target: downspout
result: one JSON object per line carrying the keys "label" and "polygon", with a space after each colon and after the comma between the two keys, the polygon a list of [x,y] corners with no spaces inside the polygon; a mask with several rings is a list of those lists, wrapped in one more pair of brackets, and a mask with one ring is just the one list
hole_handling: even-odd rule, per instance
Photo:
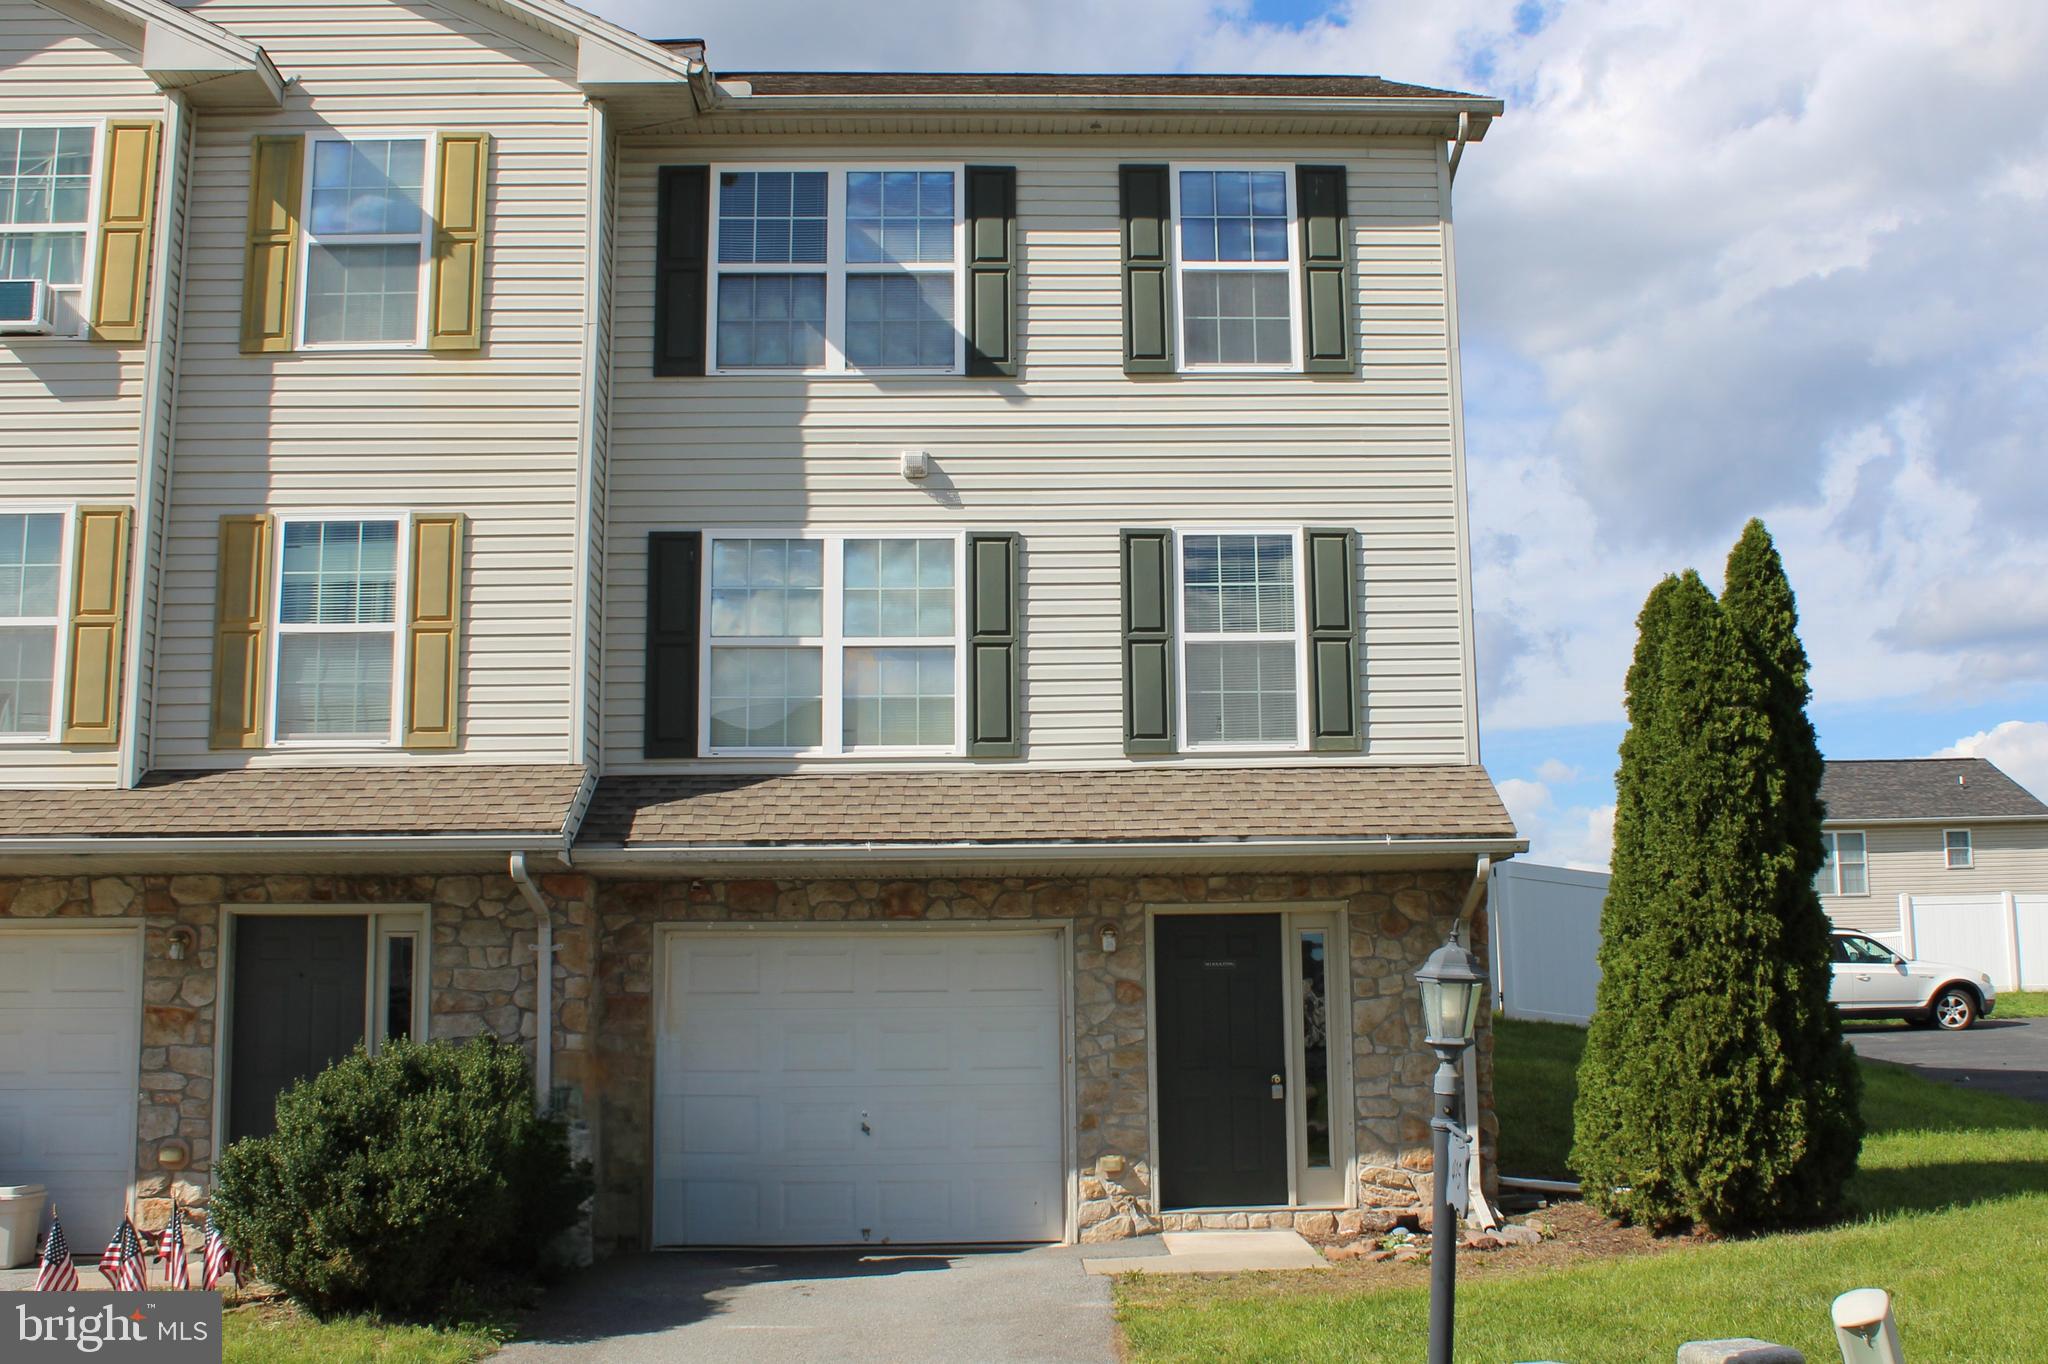
{"label": "downspout", "polygon": [[[1468,1125],[1475,1133],[1469,1164],[1469,1196],[1467,1221],[1483,1230],[1492,1230],[1500,1225],[1500,1217],[1487,1200],[1483,1188],[1483,1145],[1477,1138],[1476,1117],[1479,1113],[1478,1060],[1476,1053],[1464,1070],[1465,1108],[1469,1116]],[[1473,883],[1466,896],[1458,921],[1460,927],[1472,920],[1488,890],[1492,858],[1481,854],[1477,859]],[[1491,1005],[1491,989],[1486,1007]],[[1469,932],[1465,940],[1472,941]]]}
{"label": "downspout", "polygon": [[552,986],[554,944],[551,911],[527,869],[525,852],[514,852],[509,856],[508,874],[534,913],[537,932],[535,950],[537,969],[535,1001],[537,1018],[534,1074],[536,1108],[544,1113],[551,1108],[553,1029]]}
{"label": "downspout", "polygon": [[1460,111],[1458,115],[1457,134],[1449,158],[1449,178],[1453,183],[1468,141],[1470,118],[1469,112]]}

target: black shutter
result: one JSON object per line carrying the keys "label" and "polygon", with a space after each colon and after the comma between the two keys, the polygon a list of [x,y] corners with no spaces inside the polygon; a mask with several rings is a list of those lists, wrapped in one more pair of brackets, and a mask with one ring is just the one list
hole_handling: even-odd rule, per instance
{"label": "black shutter", "polygon": [[1122,612],[1125,749],[1128,755],[1166,754],[1174,751],[1175,719],[1172,612],[1172,533],[1162,529],[1130,529],[1122,531]]}
{"label": "black shutter", "polygon": [[1170,178],[1168,167],[1161,165],[1125,165],[1120,168],[1120,208],[1122,223],[1123,297],[1125,373],[1170,373],[1174,370]]}
{"label": "black shutter", "polygon": [[1349,261],[1351,254],[1346,206],[1347,182],[1344,166],[1297,166],[1297,205],[1301,226],[1304,268],[1303,352],[1305,369],[1308,373],[1351,373],[1354,369]]}
{"label": "black shutter", "polygon": [[654,373],[658,376],[700,376],[706,373],[710,186],[708,166],[664,166],[659,171],[654,352]]}
{"label": "black shutter", "polygon": [[1359,699],[1356,590],[1358,553],[1356,533],[1347,529],[1308,528],[1304,533],[1306,562],[1307,627],[1309,631],[1311,748],[1317,751],[1359,751],[1362,747]]}
{"label": "black shutter", "polygon": [[1021,752],[1021,583],[1020,538],[1014,533],[970,533],[967,538],[966,592],[968,665],[967,676],[968,754],[977,758],[1018,757]]}
{"label": "black shutter", "polygon": [[1014,377],[1018,373],[1015,310],[1017,254],[1016,233],[1016,168],[999,166],[967,166],[965,172],[965,211],[967,222],[967,263],[966,372],[970,375]]}
{"label": "black shutter", "polygon": [[689,758],[697,755],[702,536],[700,532],[653,532],[648,536],[645,707],[643,750],[645,758]]}

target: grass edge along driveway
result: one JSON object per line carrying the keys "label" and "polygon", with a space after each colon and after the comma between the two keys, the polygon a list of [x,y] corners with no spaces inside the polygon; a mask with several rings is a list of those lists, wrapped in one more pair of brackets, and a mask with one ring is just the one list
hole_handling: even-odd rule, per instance
{"label": "grass edge along driveway", "polygon": [[[1754,1335],[1796,1346],[1818,1361],[1837,1357],[1827,1319],[1828,1301],[1849,1287],[1878,1286],[1893,1292],[1907,1355],[1916,1364],[2030,1364],[2041,1359],[2048,1332],[2048,1296],[2038,1292],[2038,1268],[2048,1257],[2048,1107],[1930,1082],[1896,1067],[1865,1063],[1867,1138],[1852,1195],[1861,1213],[1855,1220],[1817,1231],[1688,1246],[1660,1255],[1503,1276],[1461,1285],[1458,1310],[1459,1356],[1477,1361],[1556,1359],[1571,1364],[1633,1364],[1669,1358],[1686,1338]],[[1185,1360],[1330,1360],[1407,1364],[1422,1355],[1426,1338],[1426,1288],[1373,1288],[1371,1277],[1342,1271],[1336,1274],[1234,1276],[1216,1279],[1126,1279],[1117,1283],[1117,1314],[1135,1364]],[[1555,1075],[1578,1030],[1504,1022],[1495,1053],[1503,1126],[1524,1121],[1568,1136],[1571,1094]],[[1554,1149],[1530,1151],[1530,1160],[1562,1160]]]}

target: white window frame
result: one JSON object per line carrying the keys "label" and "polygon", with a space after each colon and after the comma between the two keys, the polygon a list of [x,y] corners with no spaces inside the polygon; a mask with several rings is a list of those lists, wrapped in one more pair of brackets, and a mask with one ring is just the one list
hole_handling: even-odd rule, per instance
{"label": "white window frame", "polygon": [[[1302,340],[1304,299],[1300,224],[1295,164],[1265,161],[1192,161],[1169,163],[1170,219],[1173,271],[1175,335],[1172,339],[1177,373],[1194,375],[1227,375],[1295,373],[1303,372]],[[1286,262],[1188,262],[1182,255],[1180,176],[1184,172],[1246,171],[1281,172],[1286,193],[1288,256]],[[1189,272],[1283,272],[1288,276],[1290,359],[1286,364],[1192,363],[1187,358],[1184,279]]]}
{"label": "white window frame", "polygon": [[[270,576],[267,741],[269,747],[289,749],[372,749],[396,747],[403,714],[404,681],[409,668],[408,608],[410,588],[412,512],[381,510],[295,512],[276,516],[269,572]],[[389,629],[393,634],[390,725],[384,737],[317,737],[290,739],[280,736],[282,643],[286,634],[363,634]],[[285,535],[287,525],[311,523],[396,521],[397,533],[393,620],[388,626],[368,626],[361,624],[315,625],[286,625],[282,620]]]}
{"label": "white window frame", "polygon": [[[1943,829],[1943,846],[1944,866],[1946,870],[1974,870],[1974,839],[1972,830],[1965,828]],[[1961,840],[1960,846],[1951,841],[1959,836]],[[1959,850],[1962,856],[1959,862],[1955,856]]]}
{"label": "white window frame", "polygon": [[[402,129],[321,130],[306,133],[302,150],[301,201],[298,209],[301,258],[297,273],[294,330],[294,349],[315,352],[397,351],[425,348],[429,301],[429,267],[436,228],[433,207],[437,201],[438,137],[433,131]],[[306,332],[312,254],[315,246],[400,245],[415,241],[415,234],[316,234],[312,224],[312,202],[317,145],[324,143],[395,142],[411,140],[424,144],[416,278],[418,299],[414,336],[411,340],[308,342]]]}
{"label": "white window frame", "polygon": [[[965,531],[916,530],[893,527],[830,531],[766,528],[725,528],[705,531],[699,584],[698,727],[701,754],[717,758],[851,758],[958,757],[965,753],[966,701],[966,662]],[[949,745],[846,748],[844,740],[844,654],[849,648],[936,647],[936,637],[883,637],[847,636],[844,632],[844,554],[847,541],[868,540],[927,540],[951,543],[954,554],[954,735]],[[729,648],[821,649],[821,745],[812,748],[715,746],[711,742],[711,662],[714,646]],[[711,629],[712,561],[719,540],[819,540],[824,548],[822,635],[816,636],[713,636]]]}
{"label": "white window frame", "polygon": [[428,1041],[430,977],[427,971],[430,935],[427,931],[428,914],[423,911],[379,909],[370,914],[371,960],[366,1035],[368,1049],[374,1055],[389,1039],[390,944],[396,939],[411,939],[413,947],[411,1017],[409,1021],[409,1041],[422,1042]]}
{"label": "white window frame", "polygon": [[[93,132],[92,162],[87,194],[87,219],[82,226],[84,234],[83,258],[76,299],[79,327],[74,331],[54,331],[46,337],[14,336],[0,338],[0,344],[17,345],[23,341],[76,340],[88,339],[91,331],[91,301],[95,293],[98,261],[99,207],[102,201],[105,151],[108,119],[16,117],[0,117],[0,129],[87,128]],[[71,224],[14,225],[0,226],[0,235],[77,231],[79,227]],[[60,286],[67,294],[73,286]]]}
{"label": "white window frame", "polygon": [[[1304,529],[1301,525],[1229,526],[1172,526],[1173,575],[1172,579],[1175,652],[1178,751],[1186,753],[1231,753],[1294,752],[1307,750],[1306,720],[1309,697],[1309,664],[1305,590]],[[1187,650],[1190,643],[1274,643],[1290,639],[1295,646],[1296,662],[1296,736],[1292,742],[1273,744],[1196,743],[1191,740],[1188,724]],[[1274,632],[1204,632],[1196,636],[1186,626],[1186,541],[1188,536],[1288,536],[1292,542],[1294,616],[1291,637]]]}
{"label": "white window frame", "polygon": [[[965,163],[880,157],[826,162],[783,163],[757,162],[715,164],[710,167],[708,200],[708,283],[705,302],[709,374],[727,377],[951,377],[965,374],[966,342],[965,332],[966,280]],[[953,273],[954,357],[950,368],[861,368],[850,365],[844,352],[846,279],[850,274],[939,273],[946,271]],[[824,275],[826,293],[826,329],[823,365],[817,368],[719,365],[717,297],[721,278],[729,274]],[[953,176],[953,259],[949,264],[931,263],[848,262],[846,258],[846,180],[848,173],[869,171],[951,172]],[[781,173],[824,172],[827,176],[826,258],[824,262],[721,263],[719,245],[720,216],[718,209],[720,178],[725,173]]]}
{"label": "white window frame", "polygon": [[[1838,896],[1869,897],[1870,890],[1868,838],[1861,830],[1823,831],[1828,856],[1822,871],[1829,880],[1829,888],[1822,890],[1822,894]],[[1841,840],[1853,837],[1858,841],[1859,856],[1853,864],[1863,867],[1864,890],[1856,892],[1844,891],[1842,873],[1843,860],[1840,852]]]}
{"label": "white window frame", "polygon": [[65,702],[69,687],[70,602],[74,569],[76,504],[38,502],[0,503],[0,515],[58,515],[60,522],[57,609],[53,618],[0,616],[0,627],[39,627],[47,623],[55,630],[50,725],[43,733],[0,733],[0,746],[46,745],[57,743],[61,735]]}

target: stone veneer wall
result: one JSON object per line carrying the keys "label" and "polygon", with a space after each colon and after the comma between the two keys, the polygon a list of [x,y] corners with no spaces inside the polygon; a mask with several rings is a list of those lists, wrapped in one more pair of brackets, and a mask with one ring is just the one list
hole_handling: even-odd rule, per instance
{"label": "stone veneer wall", "polygon": [[[213,1153],[214,1071],[221,906],[281,905],[428,905],[432,913],[430,1036],[454,1040],[488,1032],[531,1043],[536,1031],[533,916],[509,878],[499,875],[368,877],[271,875],[147,875],[0,879],[0,920],[34,918],[141,923],[144,929],[137,1170],[140,1225],[157,1228],[168,1219],[169,1199],[201,1201],[210,1182]],[[593,955],[588,881],[575,875],[539,878],[555,912],[556,963],[555,1082],[580,1092],[587,1082],[592,1030],[591,966]],[[170,1141],[183,1140],[190,1149],[190,1166],[171,1176],[159,1166],[159,1151]],[[196,945],[181,962],[168,957],[171,934],[180,924],[192,930]]]}
{"label": "stone veneer wall", "polygon": [[[842,923],[860,921],[941,922],[1047,920],[1073,922],[1079,1233],[1083,1241],[1109,1240],[1166,1226],[1288,1226],[1299,1216],[1308,1230],[1334,1230],[1339,1218],[1329,1213],[1251,1213],[1150,1216],[1145,911],[1147,905],[1341,903],[1348,911],[1360,1206],[1343,1220],[1355,1228],[1370,1209],[1412,1208],[1428,1200],[1430,1082],[1435,1058],[1425,1049],[1413,972],[1442,941],[1471,886],[1470,873],[1388,873],[1372,875],[1203,875],[1030,879],[601,881],[596,892],[601,945],[596,987],[603,1018],[592,1076],[600,1155],[595,1221],[599,1247],[641,1245],[651,1208],[654,929],[665,922]],[[1482,1103],[1490,1105],[1490,1028],[1480,1042]],[[1117,927],[1118,950],[1107,957],[1099,948],[1099,929],[1106,921]],[[1484,937],[1471,944],[1483,958]]]}

